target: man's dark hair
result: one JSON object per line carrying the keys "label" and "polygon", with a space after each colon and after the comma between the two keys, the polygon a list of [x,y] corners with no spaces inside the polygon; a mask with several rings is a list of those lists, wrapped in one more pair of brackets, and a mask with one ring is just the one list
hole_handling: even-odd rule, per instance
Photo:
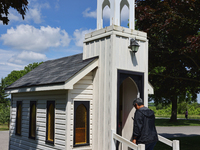
{"label": "man's dark hair", "polygon": [[133,100],[133,103],[134,107],[137,102],[137,105],[142,106],[140,105],[144,105],[143,100],[141,98],[137,98]]}

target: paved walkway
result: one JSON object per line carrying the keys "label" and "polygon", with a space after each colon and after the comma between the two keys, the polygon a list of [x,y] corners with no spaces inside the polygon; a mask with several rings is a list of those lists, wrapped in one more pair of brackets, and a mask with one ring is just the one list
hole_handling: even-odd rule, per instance
{"label": "paved walkway", "polygon": [[178,137],[193,136],[198,136],[196,135],[200,136],[200,126],[182,126],[180,127],[156,127],[158,134],[162,136],[167,138]]}
{"label": "paved walkway", "polygon": [[[176,137],[193,136],[198,136],[196,135],[200,136],[200,126],[184,126],[180,127],[156,127],[158,134],[167,138]],[[8,150],[9,135],[9,131],[0,131],[0,150]]]}
{"label": "paved walkway", "polygon": [[9,134],[9,131],[0,131],[0,150],[8,150]]}

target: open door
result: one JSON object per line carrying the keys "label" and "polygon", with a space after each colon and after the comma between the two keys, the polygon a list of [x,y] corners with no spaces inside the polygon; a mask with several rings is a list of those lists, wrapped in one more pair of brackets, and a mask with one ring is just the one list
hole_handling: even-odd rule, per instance
{"label": "open door", "polygon": [[[119,101],[119,135],[120,135],[125,138],[131,141],[132,140],[133,124],[133,120],[135,109],[132,104],[133,104],[133,100],[138,97],[139,97],[139,93],[138,88],[135,82],[129,77],[125,79],[120,86]],[[119,150],[123,150],[125,149],[127,150],[127,147],[123,147],[125,146],[121,144],[119,146]]]}

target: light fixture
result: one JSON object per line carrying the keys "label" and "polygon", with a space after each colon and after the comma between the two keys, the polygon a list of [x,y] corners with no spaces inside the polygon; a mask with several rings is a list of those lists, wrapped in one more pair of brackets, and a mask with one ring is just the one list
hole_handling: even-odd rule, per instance
{"label": "light fixture", "polygon": [[130,46],[127,48],[130,48],[135,54],[138,50],[140,45],[135,41],[137,40],[131,39],[130,42]]}

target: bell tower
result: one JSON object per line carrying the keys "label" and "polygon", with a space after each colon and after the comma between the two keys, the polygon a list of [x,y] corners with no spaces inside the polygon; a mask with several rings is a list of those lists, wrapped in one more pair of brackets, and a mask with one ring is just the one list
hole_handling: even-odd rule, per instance
{"label": "bell tower", "polygon": [[107,6],[109,7],[111,11],[110,16],[110,25],[115,25],[120,26],[120,22],[121,20],[120,16],[122,9],[125,5],[128,7],[129,11],[129,28],[135,30],[135,0],[97,0],[97,30],[103,28],[103,9]]}
{"label": "bell tower", "polygon": [[[93,133],[92,146],[92,150],[116,150],[117,147],[113,141],[111,130],[112,131],[126,139],[131,141],[132,135],[133,123],[134,109],[132,105],[132,100],[137,97],[143,98],[145,106],[148,106],[148,93],[149,89],[148,82],[148,44],[147,33],[135,30],[135,0],[97,0],[97,30],[87,34],[86,33],[83,48],[83,60],[95,57],[98,57],[98,68],[94,69],[93,80],[94,93],[93,98],[93,120],[92,129]],[[120,26],[121,18],[121,12],[125,4],[128,8],[129,12],[129,28]],[[103,10],[107,5],[110,9],[110,26],[103,28]],[[134,51],[131,47],[137,45],[139,46],[138,51]],[[126,145],[121,144],[122,148],[118,150],[126,149],[127,150]],[[133,45],[131,41],[138,43]]]}

